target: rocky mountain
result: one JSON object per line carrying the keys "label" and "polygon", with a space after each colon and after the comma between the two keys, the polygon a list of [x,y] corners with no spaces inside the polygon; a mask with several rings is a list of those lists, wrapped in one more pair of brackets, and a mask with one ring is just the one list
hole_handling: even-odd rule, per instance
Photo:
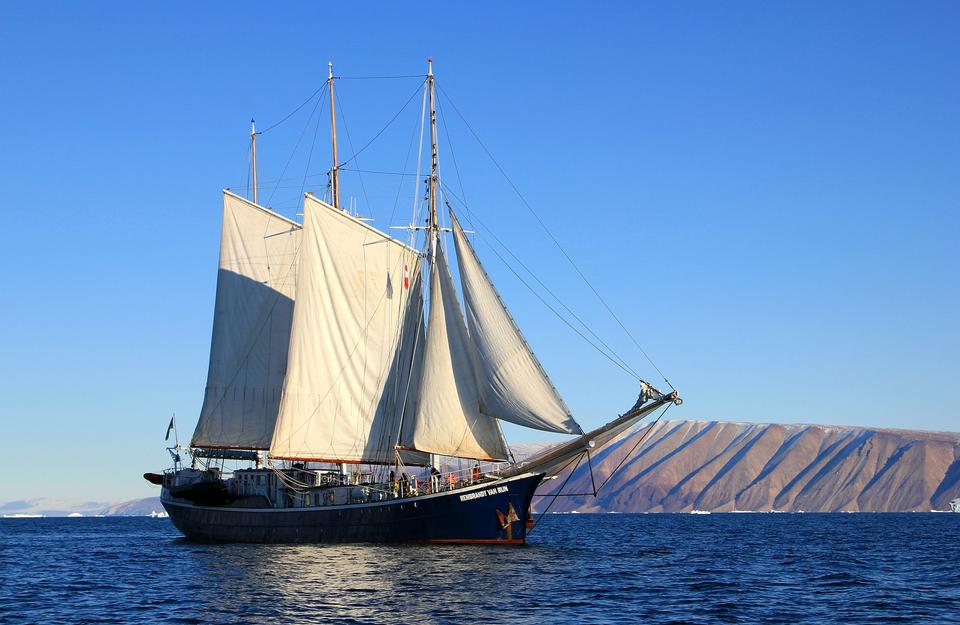
{"label": "rocky mountain", "polygon": [[104,512],[105,516],[148,516],[152,513],[156,513],[165,512],[158,497],[151,497],[128,501],[111,505]]}
{"label": "rocky mountain", "polygon": [[[622,460],[622,464],[598,495],[549,498],[568,477],[563,493],[592,493],[590,469],[585,458],[569,478],[569,471],[542,487],[535,502],[536,510],[596,512],[772,511],[914,511],[949,510],[949,502],[960,494],[960,433],[935,432],[840,426],[764,424],[705,421],[663,421],[628,433],[592,455],[593,480],[599,487]],[[624,461],[626,454],[643,438],[642,444]]]}
{"label": "rocky mountain", "polygon": [[33,516],[58,517],[73,516],[148,516],[153,512],[159,512],[164,511],[157,496],[143,499],[121,502],[89,501],[80,501],[43,498],[34,498],[27,500],[17,500],[0,503],[0,517]]}
{"label": "rocky mountain", "polygon": [[81,501],[47,498],[32,498],[30,499],[8,501],[0,504],[0,517],[8,516],[26,515],[33,516],[37,515],[48,516],[67,516],[71,514],[79,514],[83,516],[93,516],[103,514],[104,510],[109,506],[109,502],[97,501]]}

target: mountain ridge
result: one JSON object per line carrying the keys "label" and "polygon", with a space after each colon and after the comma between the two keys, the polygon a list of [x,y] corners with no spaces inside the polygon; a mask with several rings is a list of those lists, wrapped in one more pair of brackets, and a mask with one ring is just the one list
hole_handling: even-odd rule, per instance
{"label": "mountain ridge", "polygon": [[[684,420],[643,425],[591,454],[589,465],[583,461],[570,476],[568,471],[542,489],[535,503],[537,510],[595,512],[773,511],[912,511],[949,509],[949,501],[960,493],[960,433],[852,426]],[[592,483],[602,484],[621,460],[623,465],[596,496],[550,497],[565,480],[564,493],[592,493]],[[647,437],[631,457],[624,460],[627,451],[640,441],[640,437]]]}

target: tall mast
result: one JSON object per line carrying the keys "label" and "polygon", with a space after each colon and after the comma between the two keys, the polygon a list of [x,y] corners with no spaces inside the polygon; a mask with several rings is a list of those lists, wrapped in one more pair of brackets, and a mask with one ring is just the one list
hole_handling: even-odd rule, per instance
{"label": "tall mast", "polygon": [[[429,185],[429,199],[430,221],[428,232],[430,237],[430,263],[436,263],[436,252],[440,233],[437,212],[438,157],[435,100],[435,83],[432,68],[432,57],[428,57],[428,92],[430,119],[431,141],[431,169]],[[430,454],[430,465],[435,467],[437,463],[436,455]]]}
{"label": "tall mast", "polygon": [[251,145],[252,167],[252,200],[254,204],[258,204],[257,164],[256,159],[256,139],[255,120],[251,118]]}
{"label": "tall mast", "polygon": [[430,218],[429,229],[431,240],[431,262],[435,259],[437,240],[439,236],[439,228],[437,212],[438,155],[435,101],[434,76],[432,70],[432,58],[428,58],[428,92],[430,119],[431,143],[431,170],[429,184],[429,204]]}
{"label": "tall mast", "polygon": [[331,174],[331,196],[332,204],[335,208],[339,208],[339,198],[338,161],[336,131],[335,103],[334,88],[334,79],[332,67],[332,62],[328,62],[328,88],[330,99],[331,131],[332,143],[333,166]]}

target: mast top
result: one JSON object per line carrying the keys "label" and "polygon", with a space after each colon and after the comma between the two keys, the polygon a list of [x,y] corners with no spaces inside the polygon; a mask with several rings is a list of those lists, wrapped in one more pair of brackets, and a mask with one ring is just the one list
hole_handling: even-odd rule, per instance
{"label": "mast top", "polygon": [[428,76],[433,76],[432,65],[432,57],[428,57]]}
{"label": "mast top", "polygon": [[333,77],[332,62],[328,60],[328,79],[332,81]]}

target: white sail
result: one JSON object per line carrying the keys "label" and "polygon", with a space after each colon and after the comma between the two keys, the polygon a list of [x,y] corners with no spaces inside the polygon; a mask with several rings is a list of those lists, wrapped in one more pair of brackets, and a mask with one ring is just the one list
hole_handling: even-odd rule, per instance
{"label": "white sail", "polygon": [[251,449],[267,449],[273,432],[285,374],[296,283],[296,259],[301,239],[301,229],[298,224],[225,191],[223,198],[223,218],[213,331],[206,390],[199,420],[191,442],[191,446]]}
{"label": "white sail", "polygon": [[508,453],[497,421],[481,412],[471,345],[448,266],[442,248],[437,247],[436,261],[431,268],[429,321],[427,327],[422,368],[417,396],[415,419],[404,421],[403,444],[418,450],[442,455],[490,460],[501,460],[507,458]]}
{"label": "white sail", "polygon": [[582,435],[582,430],[572,416],[535,356],[486,273],[455,216],[450,212],[470,336],[476,355],[477,376],[482,410],[485,414],[520,425],[546,431]]}
{"label": "white sail", "polygon": [[[391,411],[401,415],[401,423],[411,423],[415,417],[416,408],[418,401],[419,382],[422,371],[426,321],[424,314],[423,285],[421,266],[417,267],[416,274],[409,277],[409,301],[401,329],[400,340],[396,357],[400,368],[396,383],[385,389],[382,400],[384,410]],[[402,465],[430,466],[430,454],[408,449],[398,451]],[[400,433],[393,431],[395,437]],[[400,443],[399,438],[393,443]]]}
{"label": "white sail", "polygon": [[298,298],[294,311],[287,372],[280,410],[269,453],[276,458],[345,462],[389,463],[394,460],[401,410],[396,401],[396,389],[403,386],[411,365],[397,357],[401,330],[413,292],[419,293],[419,253],[354,218],[308,195],[304,207],[304,231],[298,274]]}

